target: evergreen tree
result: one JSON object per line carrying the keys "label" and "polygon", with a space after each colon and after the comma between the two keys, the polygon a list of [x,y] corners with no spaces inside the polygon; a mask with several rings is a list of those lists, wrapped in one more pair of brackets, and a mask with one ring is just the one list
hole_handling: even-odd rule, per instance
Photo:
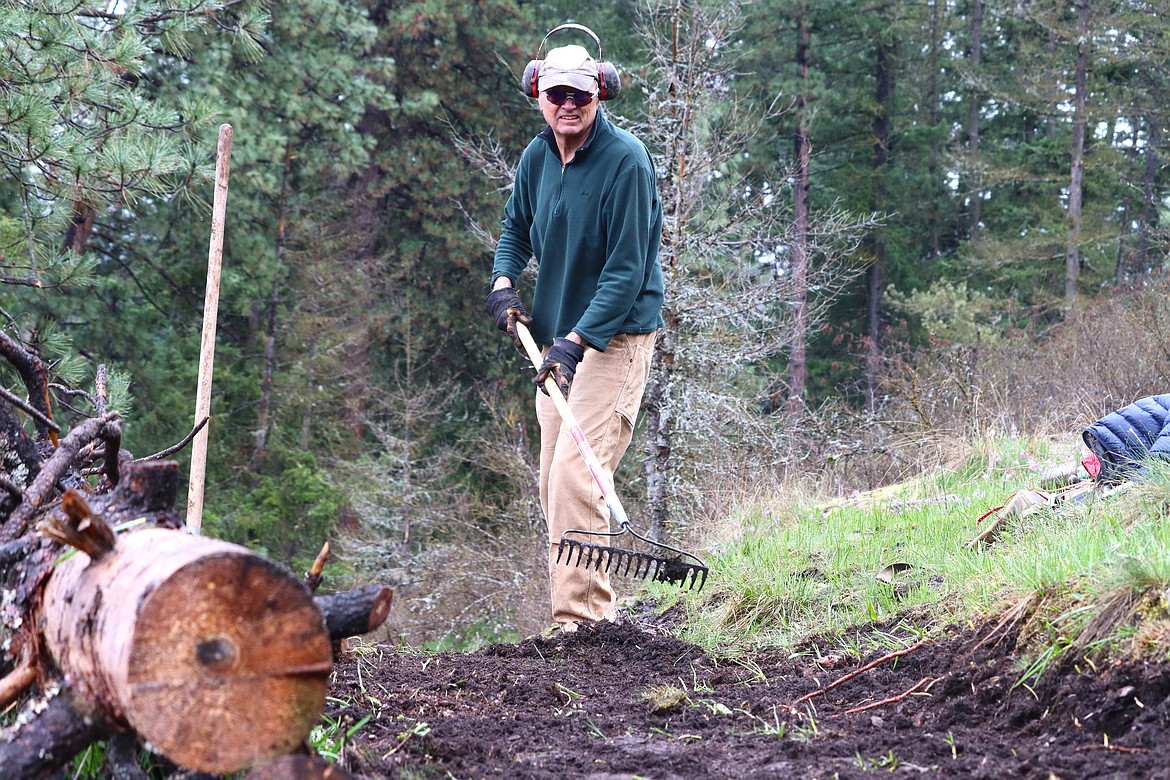
{"label": "evergreen tree", "polygon": [[[136,232],[124,228],[165,201],[190,205],[186,197],[205,180],[208,155],[199,138],[212,121],[212,104],[198,95],[157,89],[163,74],[179,66],[195,44],[209,39],[253,53],[267,17],[258,4],[196,0],[165,3],[149,1],[101,8],[65,3],[8,3],[0,7],[0,39],[6,55],[0,59],[0,156],[5,175],[0,183],[0,282],[6,283],[0,302],[11,330],[43,353],[56,348],[57,371],[67,383],[95,375],[97,367],[79,359],[116,365],[110,376],[124,376],[131,368],[124,359],[124,338],[137,319],[136,307],[122,306],[119,293],[102,279],[115,268],[131,286],[151,271],[151,258],[136,254]],[[82,355],[67,348],[58,336],[72,337]],[[134,442],[134,422],[127,426],[128,439]],[[148,298],[146,306],[167,304]]]}

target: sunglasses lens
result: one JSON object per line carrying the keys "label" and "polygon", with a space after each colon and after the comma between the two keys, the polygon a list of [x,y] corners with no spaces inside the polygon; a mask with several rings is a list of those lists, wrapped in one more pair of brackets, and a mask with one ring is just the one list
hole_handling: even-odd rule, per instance
{"label": "sunglasses lens", "polygon": [[572,99],[575,106],[579,107],[587,105],[592,101],[593,97],[592,93],[583,91],[569,91],[557,89],[546,90],[545,93],[551,103],[557,106],[563,105],[567,100]]}

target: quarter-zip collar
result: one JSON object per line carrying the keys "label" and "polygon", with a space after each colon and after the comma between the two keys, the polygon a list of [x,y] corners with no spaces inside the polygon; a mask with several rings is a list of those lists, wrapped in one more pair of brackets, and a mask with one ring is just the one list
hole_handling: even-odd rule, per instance
{"label": "quarter-zip collar", "polygon": [[[581,155],[587,152],[591,146],[598,132],[600,126],[605,121],[600,110],[598,111],[584,143],[574,152],[574,156],[570,162],[575,161]],[[560,158],[560,150],[557,144],[556,138],[551,126],[546,125],[545,129],[538,134],[539,137],[545,140],[554,156],[559,160]]]}

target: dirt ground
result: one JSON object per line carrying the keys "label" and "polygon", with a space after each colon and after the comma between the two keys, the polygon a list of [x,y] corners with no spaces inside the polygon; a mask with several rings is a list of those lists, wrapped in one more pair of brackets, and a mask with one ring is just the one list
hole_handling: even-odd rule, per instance
{"label": "dirt ground", "polygon": [[718,659],[676,638],[650,618],[635,618],[563,635],[488,646],[474,653],[426,655],[385,646],[366,646],[344,653],[336,665],[327,715],[351,726],[370,716],[345,747],[342,765],[361,778],[584,778],[588,780],[705,780],[709,778],[854,778],[884,773],[971,778],[1170,778],[1170,664],[1078,665],[1048,674],[1035,687],[1013,686],[1021,675],[1011,630],[948,630],[945,638],[924,644],[904,635],[901,656],[878,650],[860,661],[831,654],[833,650]]}

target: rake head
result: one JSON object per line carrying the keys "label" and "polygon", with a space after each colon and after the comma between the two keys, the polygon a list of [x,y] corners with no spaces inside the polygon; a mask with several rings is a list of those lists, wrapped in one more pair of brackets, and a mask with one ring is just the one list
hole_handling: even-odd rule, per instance
{"label": "rake head", "polygon": [[699,591],[705,584],[709,568],[701,561],[688,553],[677,551],[677,556],[668,558],[616,547],[585,542],[562,536],[558,546],[557,563],[601,570],[615,574],[659,581],[678,586],[684,586]]}

